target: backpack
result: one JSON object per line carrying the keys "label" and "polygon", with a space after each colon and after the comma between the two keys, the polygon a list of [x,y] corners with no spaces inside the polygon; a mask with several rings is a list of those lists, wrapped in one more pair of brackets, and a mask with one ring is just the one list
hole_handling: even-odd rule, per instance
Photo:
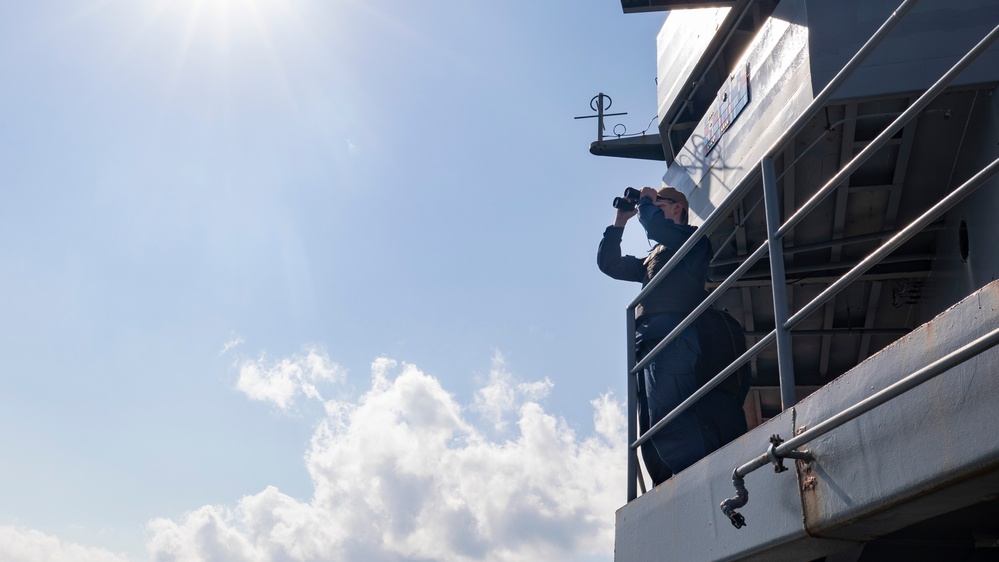
{"label": "backpack", "polygon": [[[696,325],[701,352],[696,367],[696,373],[699,385],[703,385],[713,378],[747,350],[745,333],[741,324],[725,310],[710,307],[698,318]],[[741,404],[746,399],[751,381],[751,368],[747,362],[714,389],[738,396]]]}

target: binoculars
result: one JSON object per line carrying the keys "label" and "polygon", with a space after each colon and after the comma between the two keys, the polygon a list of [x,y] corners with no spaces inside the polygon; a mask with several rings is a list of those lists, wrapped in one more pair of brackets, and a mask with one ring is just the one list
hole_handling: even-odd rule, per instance
{"label": "binoculars", "polygon": [[613,207],[619,210],[626,211],[630,211],[634,209],[640,198],[640,190],[630,187],[626,187],[623,197],[615,197],[612,203]]}

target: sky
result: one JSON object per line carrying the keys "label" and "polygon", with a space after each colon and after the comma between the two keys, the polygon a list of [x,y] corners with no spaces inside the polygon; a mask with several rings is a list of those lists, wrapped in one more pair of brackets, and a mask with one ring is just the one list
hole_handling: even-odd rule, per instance
{"label": "sky", "polygon": [[[663,163],[590,156],[596,129],[589,100],[604,91],[629,134],[653,127],[656,116],[656,36],[666,14],[623,14],[617,0],[485,2],[374,0],[41,0],[8,3],[0,20],[0,533],[0,560],[19,562],[410,560],[612,560],[614,512],[625,500],[625,308],[641,287],[605,278],[594,265],[597,242],[614,215],[609,202],[627,186],[660,185]],[[623,249],[637,255],[650,249],[641,232],[627,231]]]}

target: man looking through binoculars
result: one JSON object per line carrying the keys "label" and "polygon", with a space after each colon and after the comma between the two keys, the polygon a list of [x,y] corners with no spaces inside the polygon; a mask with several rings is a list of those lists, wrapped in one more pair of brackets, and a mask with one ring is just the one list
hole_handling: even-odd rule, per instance
{"label": "man looking through binoculars", "polygon": [[[598,251],[598,266],[602,272],[615,279],[640,282],[645,286],[696,230],[688,224],[689,204],[684,194],[671,187],[658,189],[645,187],[640,190],[629,189],[622,198],[614,200],[617,211],[613,224],[605,229]],[[665,426],[642,446],[642,455],[654,483],[659,484],[745,431],[746,423],[740,400],[731,394],[713,390]],[[703,236],[678,264],[636,308],[636,319],[638,359],[644,357],[690,313],[706,296],[705,285],[712,253],[709,240]],[[695,322],[656,355],[638,378],[639,428],[644,433],[699,388],[696,371],[701,348],[697,326]],[[621,240],[626,223],[637,214],[647,236],[657,244],[646,258],[621,254]]]}

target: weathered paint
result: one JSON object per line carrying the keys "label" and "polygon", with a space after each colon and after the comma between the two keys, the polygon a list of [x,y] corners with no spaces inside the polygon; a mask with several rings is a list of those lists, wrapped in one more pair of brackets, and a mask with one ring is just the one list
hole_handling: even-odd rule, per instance
{"label": "weathered paint", "polygon": [[733,469],[766,451],[770,434],[786,436],[830,417],[999,325],[999,283],[995,281],[803,400],[795,406],[618,510],[615,560],[630,561],[673,559],[680,560],[808,560],[846,549],[910,524],[999,494],[999,423],[993,408],[999,401],[999,348],[991,350],[806,445],[816,459],[811,464],[796,463],[798,470],[777,474],[765,467],[745,477],[751,500],[741,511],[748,525],[736,531],[718,508],[721,501],[735,494],[730,478]]}
{"label": "weathered paint", "polygon": [[[999,399],[999,350],[994,349],[809,444],[816,458],[812,464],[795,463],[797,470],[775,475],[767,467],[746,477],[750,503],[741,510],[749,526],[735,531],[718,509],[719,502],[733,495],[731,470],[766,451],[770,434],[788,436],[835,414],[999,325],[999,285],[989,282],[999,278],[999,253],[995,252],[995,220],[999,207],[999,180],[993,180],[947,216],[946,228],[939,233],[933,270],[926,282],[919,322],[929,322],[804,399],[795,409],[781,414],[618,511],[617,560],[815,559],[936,515],[999,495],[999,424],[993,414]],[[710,154],[697,151],[701,140],[693,136],[663,178],[689,194],[693,217],[702,219],[725,202],[733,187],[751,172],[764,151],[802,111],[831,76],[898,4],[896,0],[844,3],[801,0],[783,0],[741,59],[750,64],[751,103]],[[897,224],[907,220],[999,155],[999,97],[986,88],[945,94],[920,118]],[[855,95],[894,95],[900,99],[931,84],[999,19],[995,0],[970,0],[957,10],[944,0],[923,0],[909,23],[900,25],[882,53],[869,60],[835,99]],[[956,82],[966,84],[999,79],[995,46]],[[970,258],[958,257],[958,228],[964,219],[970,240]],[[816,158],[806,170],[810,185],[826,162]],[[848,22],[841,12],[857,11]]]}
{"label": "weathered paint", "polygon": [[[951,488],[968,481],[977,482],[976,501],[999,493],[994,481],[999,470],[999,425],[994,406],[999,403],[999,378],[995,367],[999,362],[999,350],[990,350],[808,444],[817,459],[799,474],[809,482],[802,495],[805,527],[811,535],[862,541],[968,504],[967,498],[957,496]],[[852,403],[856,403],[987,332],[999,325],[999,284],[993,283],[888,347],[797,406],[798,422],[806,426],[825,420]],[[927,500],[917,510],[908,504],[920,498]]]}
{"label": "weathered paint", "polygon": [[748,475],[745,482],[751,496],[749,504],[741,510],[748,523],[747,527],[736,530],[718,508],[722,500],[734,494],[731,477],[733,468],[765,451],[770,433],[790,434],[792,422],[791,412],[787,412],[699,462],[619,510],[617,514],[615,559],[619,561],[660,561],[666,559],[690,561],[728,559],[762,549],[761,538],[775,545],[798,545],[769,560],[819,558],[824,551],[850,545],[835,544],[822,547],[807,536],[801,524],[802,516],[794,471],[777,474],[766,468]]}

